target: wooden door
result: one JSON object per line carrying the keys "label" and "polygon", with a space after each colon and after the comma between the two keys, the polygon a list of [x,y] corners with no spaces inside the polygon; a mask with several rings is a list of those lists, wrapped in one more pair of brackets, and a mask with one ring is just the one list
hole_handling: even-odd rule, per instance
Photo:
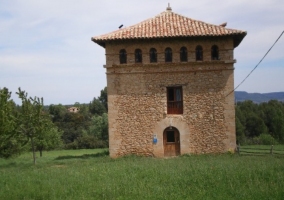
{"label": "wooden door", "polygon": [[165,129],[165,130],[163,134],[164,151],[164,155],[165,157],[176,156],[180,155],[180,143],[179,132],[176,128],[172,127]]}

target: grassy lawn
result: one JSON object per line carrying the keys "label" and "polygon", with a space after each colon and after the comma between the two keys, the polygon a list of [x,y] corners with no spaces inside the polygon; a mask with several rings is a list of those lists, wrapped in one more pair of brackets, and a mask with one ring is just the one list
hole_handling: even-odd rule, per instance
{"label": "grassy lawn", "polygon": [[107,156],[106,150],[69,150],[67,151],[58,151],[44,152],[42,158],[38,158],[36,166],[32,166],[32,154],[28,153],[14,159],[6,160],[0,159],[0,199],[84,199],[203,199],[259,199],[284,199],[284,157],[264,156],[242,156],[226,154],[222,155],[195,155],[164,159],[130,156],[116,159],[112,159]]}

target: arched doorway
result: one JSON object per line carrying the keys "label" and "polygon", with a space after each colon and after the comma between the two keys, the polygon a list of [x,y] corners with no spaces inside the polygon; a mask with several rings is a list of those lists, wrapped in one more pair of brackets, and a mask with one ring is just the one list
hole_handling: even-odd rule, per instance
{"label": "arched doorway", "polygon": [[163,135],[164,155],[165,157],[176,156],[180,155],[180,135],[179,130],[174,127],[169,127],[165,129]]}

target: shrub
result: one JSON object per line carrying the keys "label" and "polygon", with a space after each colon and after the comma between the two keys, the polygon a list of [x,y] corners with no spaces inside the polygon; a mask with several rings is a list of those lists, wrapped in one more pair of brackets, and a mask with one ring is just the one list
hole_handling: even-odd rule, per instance
{"label": "shrub", "polygon": [[274,145],[278,143],[277,140],[276,140],[269,134],[261,134],[259,137],[260,144],[267,145]]}
{"label": "shrub", "polygon": [[75,140],[74,142],[66,144],[65,149],[90,149],[103,148],[107,148],[108,146],[108,142],[106,141],[100,140],[93,136],[92,136],[87,135],[80,137]]}
{"label": "shrub", "polygon": [[65,149],[78,149],[78,143],[79,142],[75,141],[74,142],[66,144],[65,147]]}

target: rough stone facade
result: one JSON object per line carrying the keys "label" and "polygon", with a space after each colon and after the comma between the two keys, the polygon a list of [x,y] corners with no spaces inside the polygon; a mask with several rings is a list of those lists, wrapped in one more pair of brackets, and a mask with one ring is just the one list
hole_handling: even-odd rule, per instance
{"label": "rough stone facade", "polygon": [[[169,127],[175,127],[179,132],[180,154],[220,153],[235,149],[236,143],[235,126],[234,93],[230,93],[234,86],[234,59],[233,52],[234,48],[233,37],[207,37],[155,39],[115,41],[109,41],[105,42],[106,58],[106,65],[108,100],[109,132],[109,148],[111,157],[117,157],[129,154],[135,154],[159,157],[164,157],[163,131]],[[181,86],[183,95],[183,114],[167,114],[167,87]],[[203,48],[203,61],[195,61],[195,47],[200,44]],[[150,48],[156,48],[158,55],[158,63],[150,63],[149,54]],[[219,49],[219,60],[211,60],[211,45],[217,45]],[[186,47],[188,52],[188,62],[180,62],[180,47]],[[165,50],[169,46],[173,53],[173,60],[170,64],[165,62]],[[119,64],[119,52],[123,48],[127,53],[127,64]],[[134,63],[135,49],[142,49],[142,63]],[[157,139],[157,143],[153,143],[154,135]]]}

